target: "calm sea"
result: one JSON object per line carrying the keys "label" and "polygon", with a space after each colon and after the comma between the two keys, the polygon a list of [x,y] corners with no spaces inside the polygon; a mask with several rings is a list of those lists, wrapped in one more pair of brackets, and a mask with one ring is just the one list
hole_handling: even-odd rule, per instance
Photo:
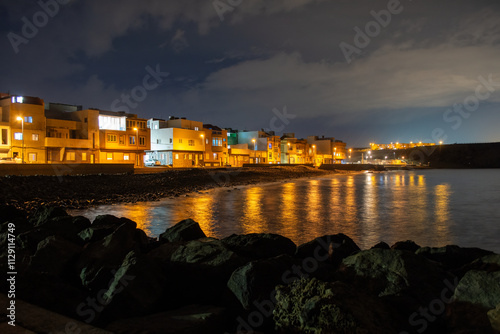
{"label": "calm sea", "polygon": [[441,170],[401,171],[331,176],[233,188],[222,188],[154,202],[100,206],[84,210],[73,210],[71,214],[83,215],[91,219],[100,214],[110,214],[131,219],[137,222],[138,226],[151,236],[158,236],[167,228],[184,219],[191,218],[198,222],[208,236],[220,238],[233,234],[260,233],[277,233],[285,236],[300,244],[326,234],[344,233],[351,237],[361,248],[368,248],[382,240],[390,244],[402,240],[413,240],[422,246],[439,246],[455,244],[465,247],[479,247],[500,253],[500,169],[483,170]]}

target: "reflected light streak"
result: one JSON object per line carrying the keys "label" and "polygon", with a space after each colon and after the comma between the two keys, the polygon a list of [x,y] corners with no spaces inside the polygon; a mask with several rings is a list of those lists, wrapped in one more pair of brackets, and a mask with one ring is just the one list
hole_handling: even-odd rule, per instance
{"label": "reflected light streak", "polygon": [[450,211],[449,206],[451,192],[449,184],[435,185],[435,224],[436,232],[439,239],[449,240]]}
{"label": "reflected light streak", "polygon": [[265,233],[264,220],[261,209],[262,205],[262,195],[263,189],[260,187],[251,187],[245,193],[246,197],[244,201],[245,205],[244,204],[243,228],[244,234],[255,233]]}

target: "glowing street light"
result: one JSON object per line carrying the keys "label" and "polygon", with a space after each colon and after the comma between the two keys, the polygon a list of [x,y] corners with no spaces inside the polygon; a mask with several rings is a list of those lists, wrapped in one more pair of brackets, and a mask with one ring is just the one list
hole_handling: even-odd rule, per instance
{"label": "glowing street light", "polygon": [[252,139],[253,144],[254,156],[254,164],[256,164],[257,163],[256,158],[256,139]]}
{"label": "glowing street light", "polygon": [[23,117],[17,117],[16,120],[21,121],[22,125],[22,161],[23,165],[25,163],[24,158],[24,121]]}
{"label": "glowing street light", "polygon": [[137,151],[136,155],[137,153],[136,162],[137,166],[139,166],[139,143],[138,128],[133,128],[133,129],[136,133],[136,143]]}
{"label": "glowing street light", "polygon": [[442,145],[443,143],[443,141],[439,141],[439,144]]}

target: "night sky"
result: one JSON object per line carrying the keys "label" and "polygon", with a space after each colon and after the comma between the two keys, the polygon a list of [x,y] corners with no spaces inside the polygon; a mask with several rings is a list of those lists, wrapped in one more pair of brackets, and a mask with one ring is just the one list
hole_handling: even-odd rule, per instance
{"label": "night sky", "polygon": [[1,65],[0,92],[41,97],[46,101],[80,105],[107,110],[125,110],[146,118],[167,118],[172,115],[242,130],[259,130],[263,128],[280,132],[295,132],[298,138],[310,135],[331,136],[346,141],[350,147],[367,146],[369,142],[404,142],[415,141],[457,143],[500,141],[500,1],[443,1],[403,0],[399,1],[243,0],[150,0],[134,1],[112,0],[60,0],[24,1],[0,0]]}

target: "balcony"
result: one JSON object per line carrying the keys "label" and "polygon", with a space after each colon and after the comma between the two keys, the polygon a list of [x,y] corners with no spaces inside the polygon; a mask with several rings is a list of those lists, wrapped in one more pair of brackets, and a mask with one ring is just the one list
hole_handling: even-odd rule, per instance
{"label": "balcony", "polygon": [[56,138],[46,137],[45,140],[45,146],[47,147],[60,148],[64,147],[67,148],[75,148],[88,149],[92,148],[92,142],[91,140],[83,139],[76,139]]}

